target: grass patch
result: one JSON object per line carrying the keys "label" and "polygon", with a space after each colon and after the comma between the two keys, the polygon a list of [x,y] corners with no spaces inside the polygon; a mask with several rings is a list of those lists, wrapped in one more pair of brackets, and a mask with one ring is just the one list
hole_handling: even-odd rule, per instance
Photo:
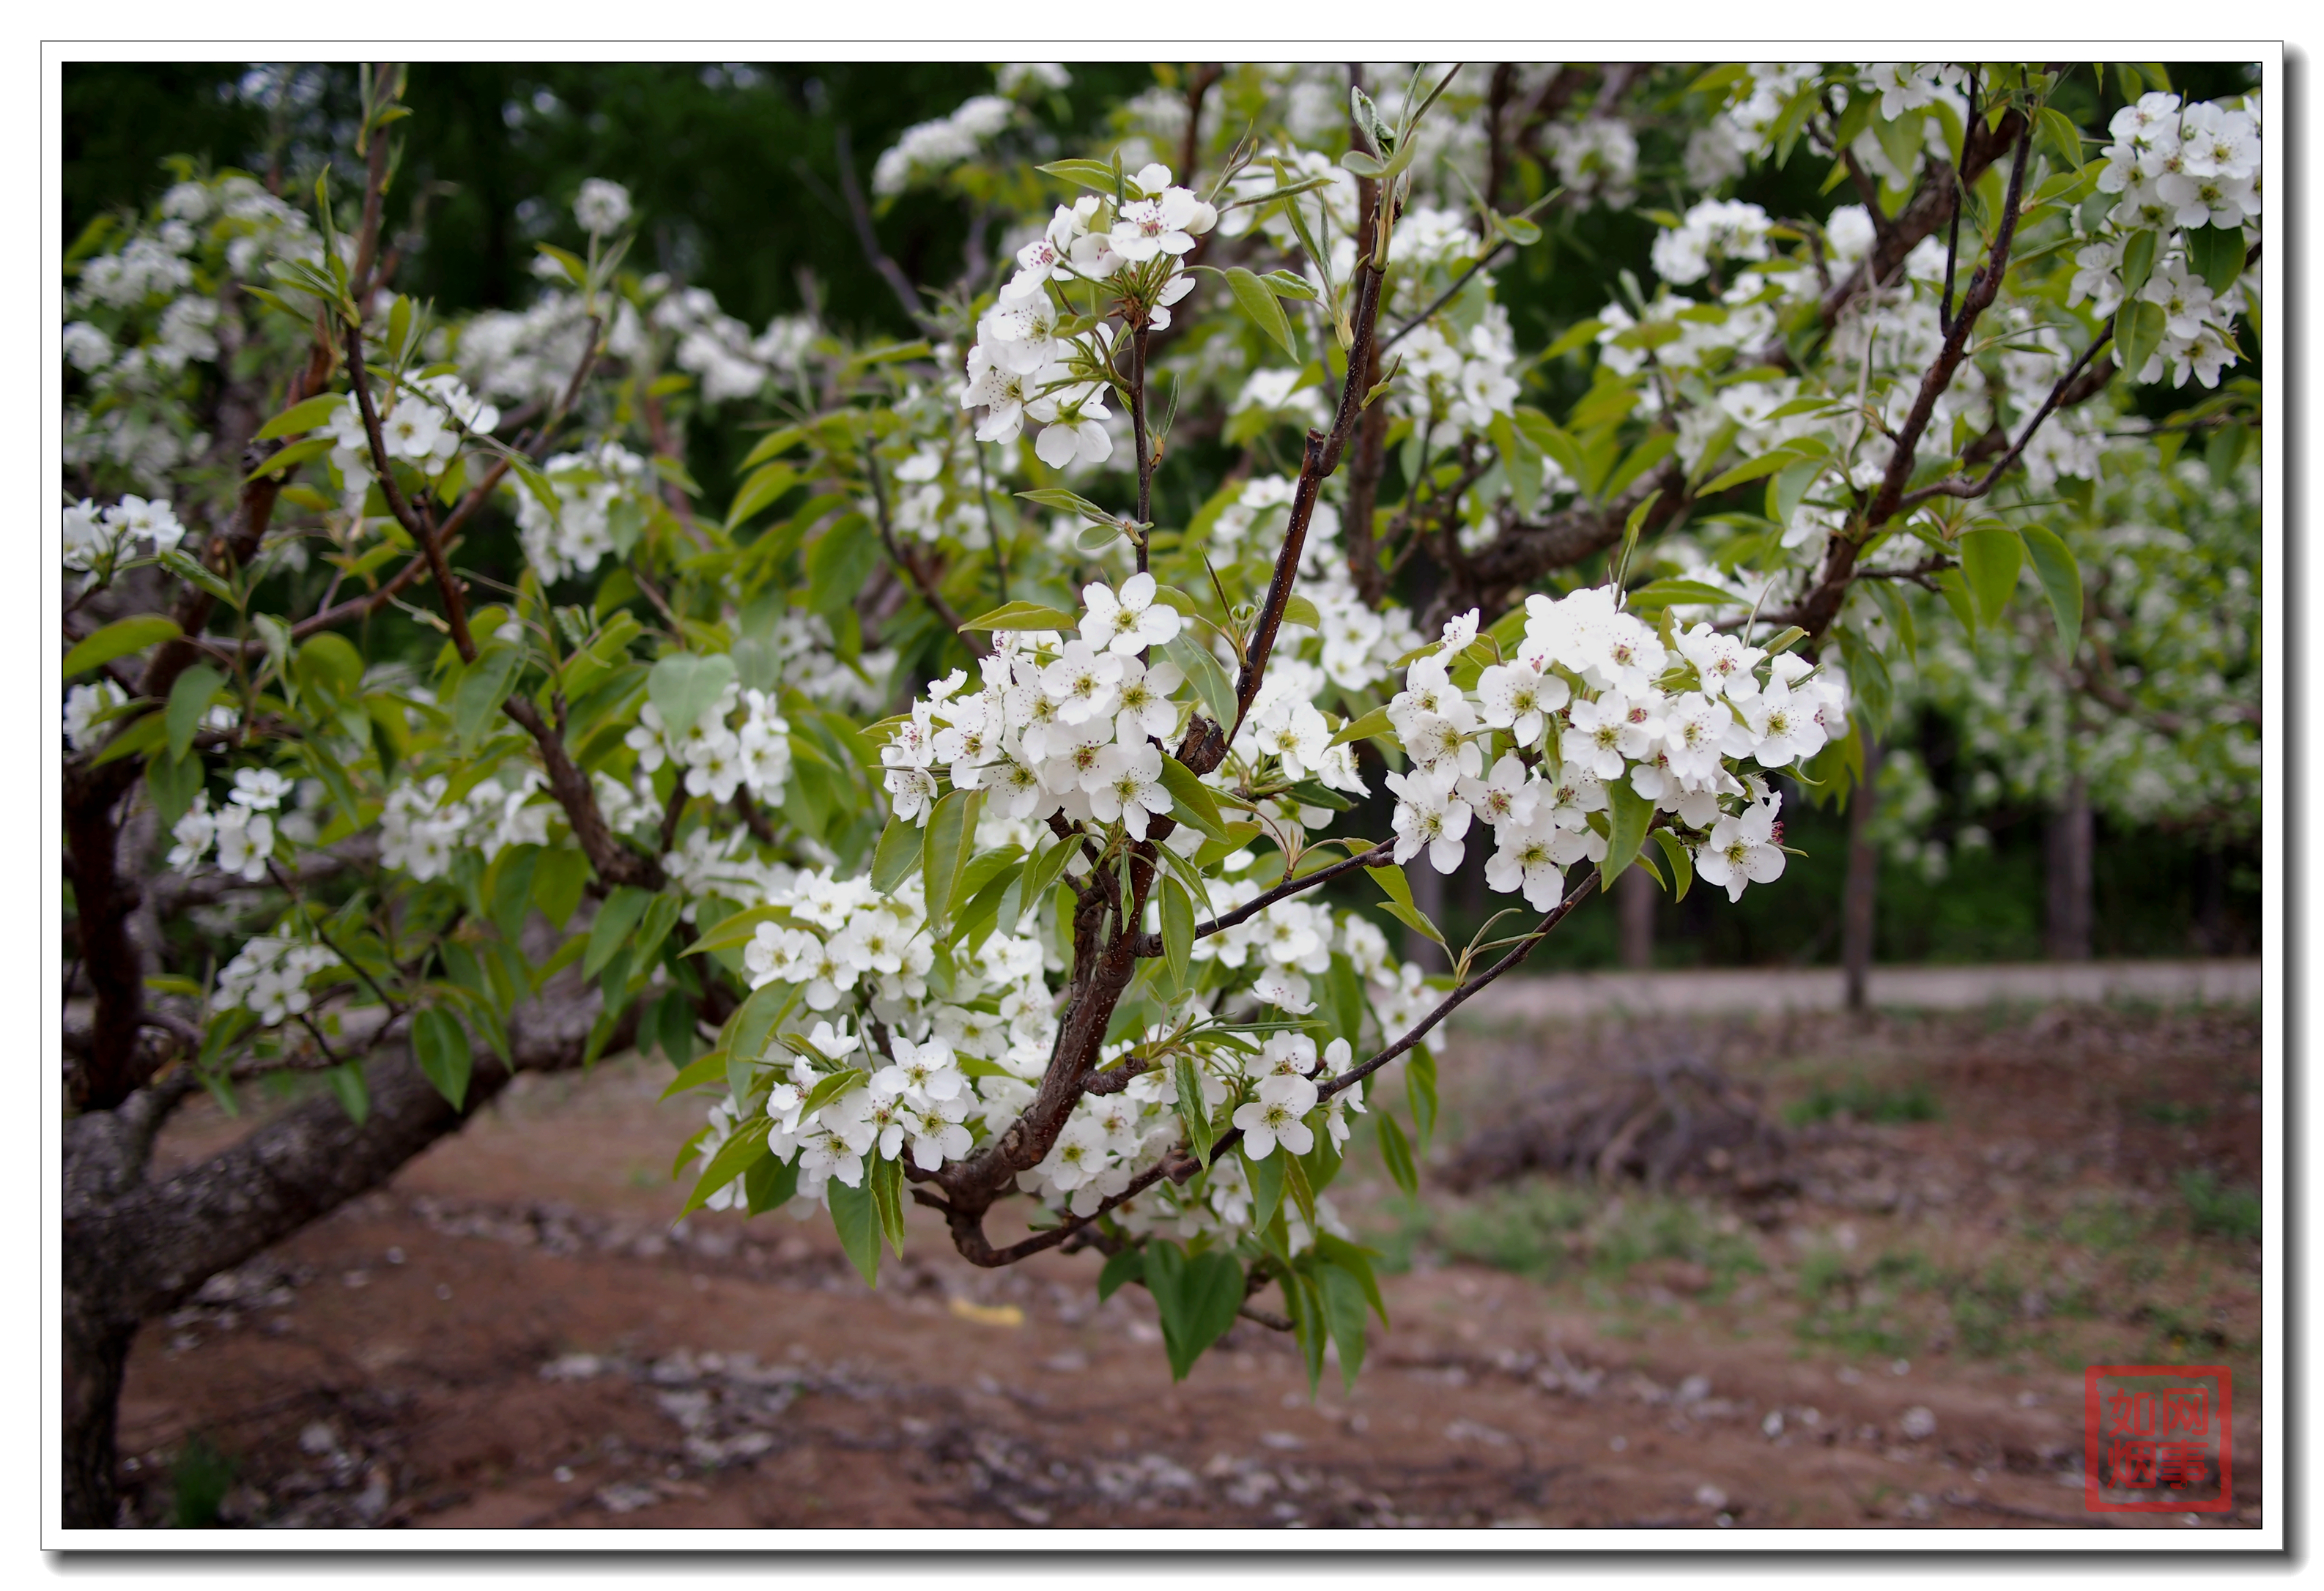
{"label": "grass patch", "polygon": [[2157,1098],[2141,1101],[2136,1107],[2137,1114],[2146,1121],[2163,1127],[2202,1127],[2209,1122],[2213,1113],[2209,1107],[2196,1103],[2187,1103]]}
{"label": "grass patch", "polygon": [[1911,1250],[1882,1255],[1862,1272],[1851,1267],[1844,1255],[1835,1249],[1821,1249],[1806,1255],[1800,1270],[1798,1292],[1804,1309],[1794,1328],[1803,1341],[1858,1356],[1902,1356],[1918,1347],[1918,1335],[1898,1314],[1906,1294],[1927,1286],[1935,1273],[1920,1254]]}
{"label": "grass patch", "polygon": [[1784,1116],[1792,1126],[1798,1127],[1828,1120],[1845,1111],[1856,1121],[1881,1126],[1937,1120],[1941,1114],[1934,1096],[1924,1084],[1915,1084],[1907,1089],[1886,1089],[1858,1077],[1838,1086],[1820,1084],[1809,1096],[1784,1108]]}
{"label": "grass patch", "polygon": [[1594,1202],[1583,1191],[1551,1182],[1526,1182],[1500,1189],[1466,1207],[1444,1210],[1435,1224],[1434,1241],[1449,1255],[1497,1269],[1540,1279],[1550,1279],[1563,1271],[1570,1259],[1569,1238],[1590,1220]]}
{"label": "grass patch", "polygon": [[2262,1235],[2263,1207],[2256,1190],[2246,1186],[2222,1184],[2209,1170],[2181,1172],[2177,1181],[2191,1229],[2198,1235],[2212,1235],[2240,1242],[2257,1242]]}
{"label": "grass patch", "polygon": [[179,1449],[171,1467],[172,1523],[179,1529],[206,1529],[217,1526],[222,1504],[234,1481],[236,1467],[231,1458],[218,1451],[204,1436],[196,1435]]}
{"label": "grass patch", "polygon": [[1621,1275],[1638,1265],[1666,1258],[1702,1265],[1712,1276],[1711,1296],[1723,1296],[1741,1274],[1766,1271],[1753,1243],[1739,1231],[1723,1231],[1702,1207],[1678,1198],[1633,1193],[1608,1203],[1586,1237],[1591,1269],[1602,1275]]}

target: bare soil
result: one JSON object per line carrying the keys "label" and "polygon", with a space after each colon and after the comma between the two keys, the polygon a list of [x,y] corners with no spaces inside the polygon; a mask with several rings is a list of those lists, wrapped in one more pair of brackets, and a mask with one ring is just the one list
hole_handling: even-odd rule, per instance
{"label": "bare soil", "polygon": [[[1661,1188],[1521,1178],[1409,1207],[1360,1144],[1333,1196],[1353,1228],[1385,1254],[1390,1319],[1352,1392],[1332,1367],[1313,1398],[1291,1342],[1247,1321],[1173,1386],[1148,1297],[1134,1286],[1097,1305],[1093,1255],[1045,1256],[1005,1274],[971,1268],[917,1210],[908,1259],[862,1287],[825,1223],[701,1212],[678,1224],[669,1157],[700,1119],[700,1102],[656,1103],[668,1069],[628,1056],[583,1077],[530,1077],[381,1190],[210,1285],[201,1301],[141,1335],[122,1408],[125,1476],[143,1522],[362,1527],[1475,1526],[2248,1528],[2259,1522],[2260,1271],[2248,1205],[2262,1156],[2256,1013],[2083,1007],[2015,1014],[1572,1022],[1550,1032],[1464,1032],[1445,1055],[1437,1162],[1536,1093],[1606,1066],[1684,1057],[1720,1068],[1788,1125],[1782,1170],[1741,1184],[1699,1160]],[[2236,1377],[2234,1513],[2091,1516],[2083,1503],[2082,1366],[2089,1363],[2227,1363]],[[235,1121],[200,1100],[164,1136],[163,1170],[230,1142],[264,1105]]]}

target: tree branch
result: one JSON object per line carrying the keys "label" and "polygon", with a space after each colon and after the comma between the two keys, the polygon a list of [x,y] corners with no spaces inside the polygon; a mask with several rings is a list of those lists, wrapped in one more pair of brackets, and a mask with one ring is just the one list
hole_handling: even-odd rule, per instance
{"label": "tree branch", "polygon": [[839,182],[852,223],[868,262],[892,290],[912,325],[932,338],[941,332],[927,317],[910,280],[883,251],[877,237],[872,216],[853,170],[849,127],[843,124],[835,127],[835,149]]}
{"label": "tree branch", "polygon": [[872,485],[880,533],[890,559],[905,575],[926,603],[973,655],[980,659],[991,655],[991,645],[973,631],[964,630],[964,620],[941,593],[933,576],[901,545],[893,529],[882,477],[874,456],[867,447],[862,458]]}

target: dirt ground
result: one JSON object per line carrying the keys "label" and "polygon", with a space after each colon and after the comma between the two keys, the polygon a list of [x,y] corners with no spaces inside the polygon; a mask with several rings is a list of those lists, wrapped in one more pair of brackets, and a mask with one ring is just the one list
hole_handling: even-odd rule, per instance
{"label": "dirt ground", "polygon": [[[1046,1256],[1006,1274],[975,1271],[917,1210],[909,1258],[865,1290],[825,1223],[701,1212],[680,1223],[669,1163],[703,1106],[655,1102],[668,1068],[628,1056],[583,1077],[531,1077],[381,1190],[229,1275],[139,1339],[123,1405],[122,1451],[142,1522],[351,1527],[1258,1526],[2249,1528],[2260,1522],[2259,1047],[2255,1010],[2114,1008],[1600,1022],[1460,1034],[1444,1057],[1435,1161],[1555,1081],[1654,1056],[1704,1060],[1756,1091],[1788,1134],[1784,1174],[1747,1190],[1712,1181],[1659,1189],[1523,1179],[1408,1206],[1360,1140],[1333,1196],[1353,1229],[1384,1254],[1390,1319],[1352,1393],[1331,1367],[1314,1399],[1289,1339],[1245,1321],[1174,1387],[1148,1297],[1134,1286],[1097,1305],[1094,1255]],[[2082,1366],[2090,1363],[2227,1363],[2236,1375],[2233,1513],[2092,1516],[2083,1510]],[[201,1100],[167,1132],[165,1170],[247,1130]]]}

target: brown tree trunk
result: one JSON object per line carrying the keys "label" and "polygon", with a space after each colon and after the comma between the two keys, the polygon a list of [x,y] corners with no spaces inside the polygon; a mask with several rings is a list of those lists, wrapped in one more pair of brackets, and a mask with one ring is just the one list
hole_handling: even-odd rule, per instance
{"label": "brown tree trunk", "polygon": [[[507,1084],[512,1073],[490,1049],[476,1049],[465,1112],[455,1112],[397,1043],[365,1067],[371,1109],[360,1127],[328,1094],[307,1100],[207,1162],[161,1182],[143,1180],[152,1137],[171,1108],[195,1087],[180,1069],[131,1096],[118,1109],[88,1112],[66,1123],[63,1189],[64,1524],[69,1528],[106,1528],[117,1522],[115,1425],[124,1362],[142,1320],[174,1308],[216,1273],[233,1267],[389,1178],[414,1155],[460,1127]],[[551,1071],[577,1065],[600,1000],[569,971],[550,985],[549,1003],[521,1006],[509,1027],[516,1068]],[[625,1047],[635,1031],[633,1014],[618,1025],[608,1047]]]}
{"label": "brown tree trunk", "polygon": [[2089,961],[2092,954],[2092,887],[2093,816],[2085,779],[2078,774],[2070,784],[2063,805],[2050,816],[2045,839],[2047,885],[2047,951],[2052,961]]}
{"label": "brown tree trunk", "polygon": [[1618,927],[1621,964],[1628,970],[1648,970],[1653,965],[1654,924],[1658,887],[1642,867],[1632,866],[1622,874],[1617,884]]}
{"label": "brown tree trunk", "polygon": [[1877,803],[1877,779],[1883,748],[1877,740],[1866,740],[1863,776],[1851,802],[1849,846],[1841,923],[1841,956],[1846,976],[1847,1008],[1857,1013],[1867,1009],[1868,975],[1874,957],[1877,920],[1877,891],[1879,857],[1872,834],[1872,821]]}

